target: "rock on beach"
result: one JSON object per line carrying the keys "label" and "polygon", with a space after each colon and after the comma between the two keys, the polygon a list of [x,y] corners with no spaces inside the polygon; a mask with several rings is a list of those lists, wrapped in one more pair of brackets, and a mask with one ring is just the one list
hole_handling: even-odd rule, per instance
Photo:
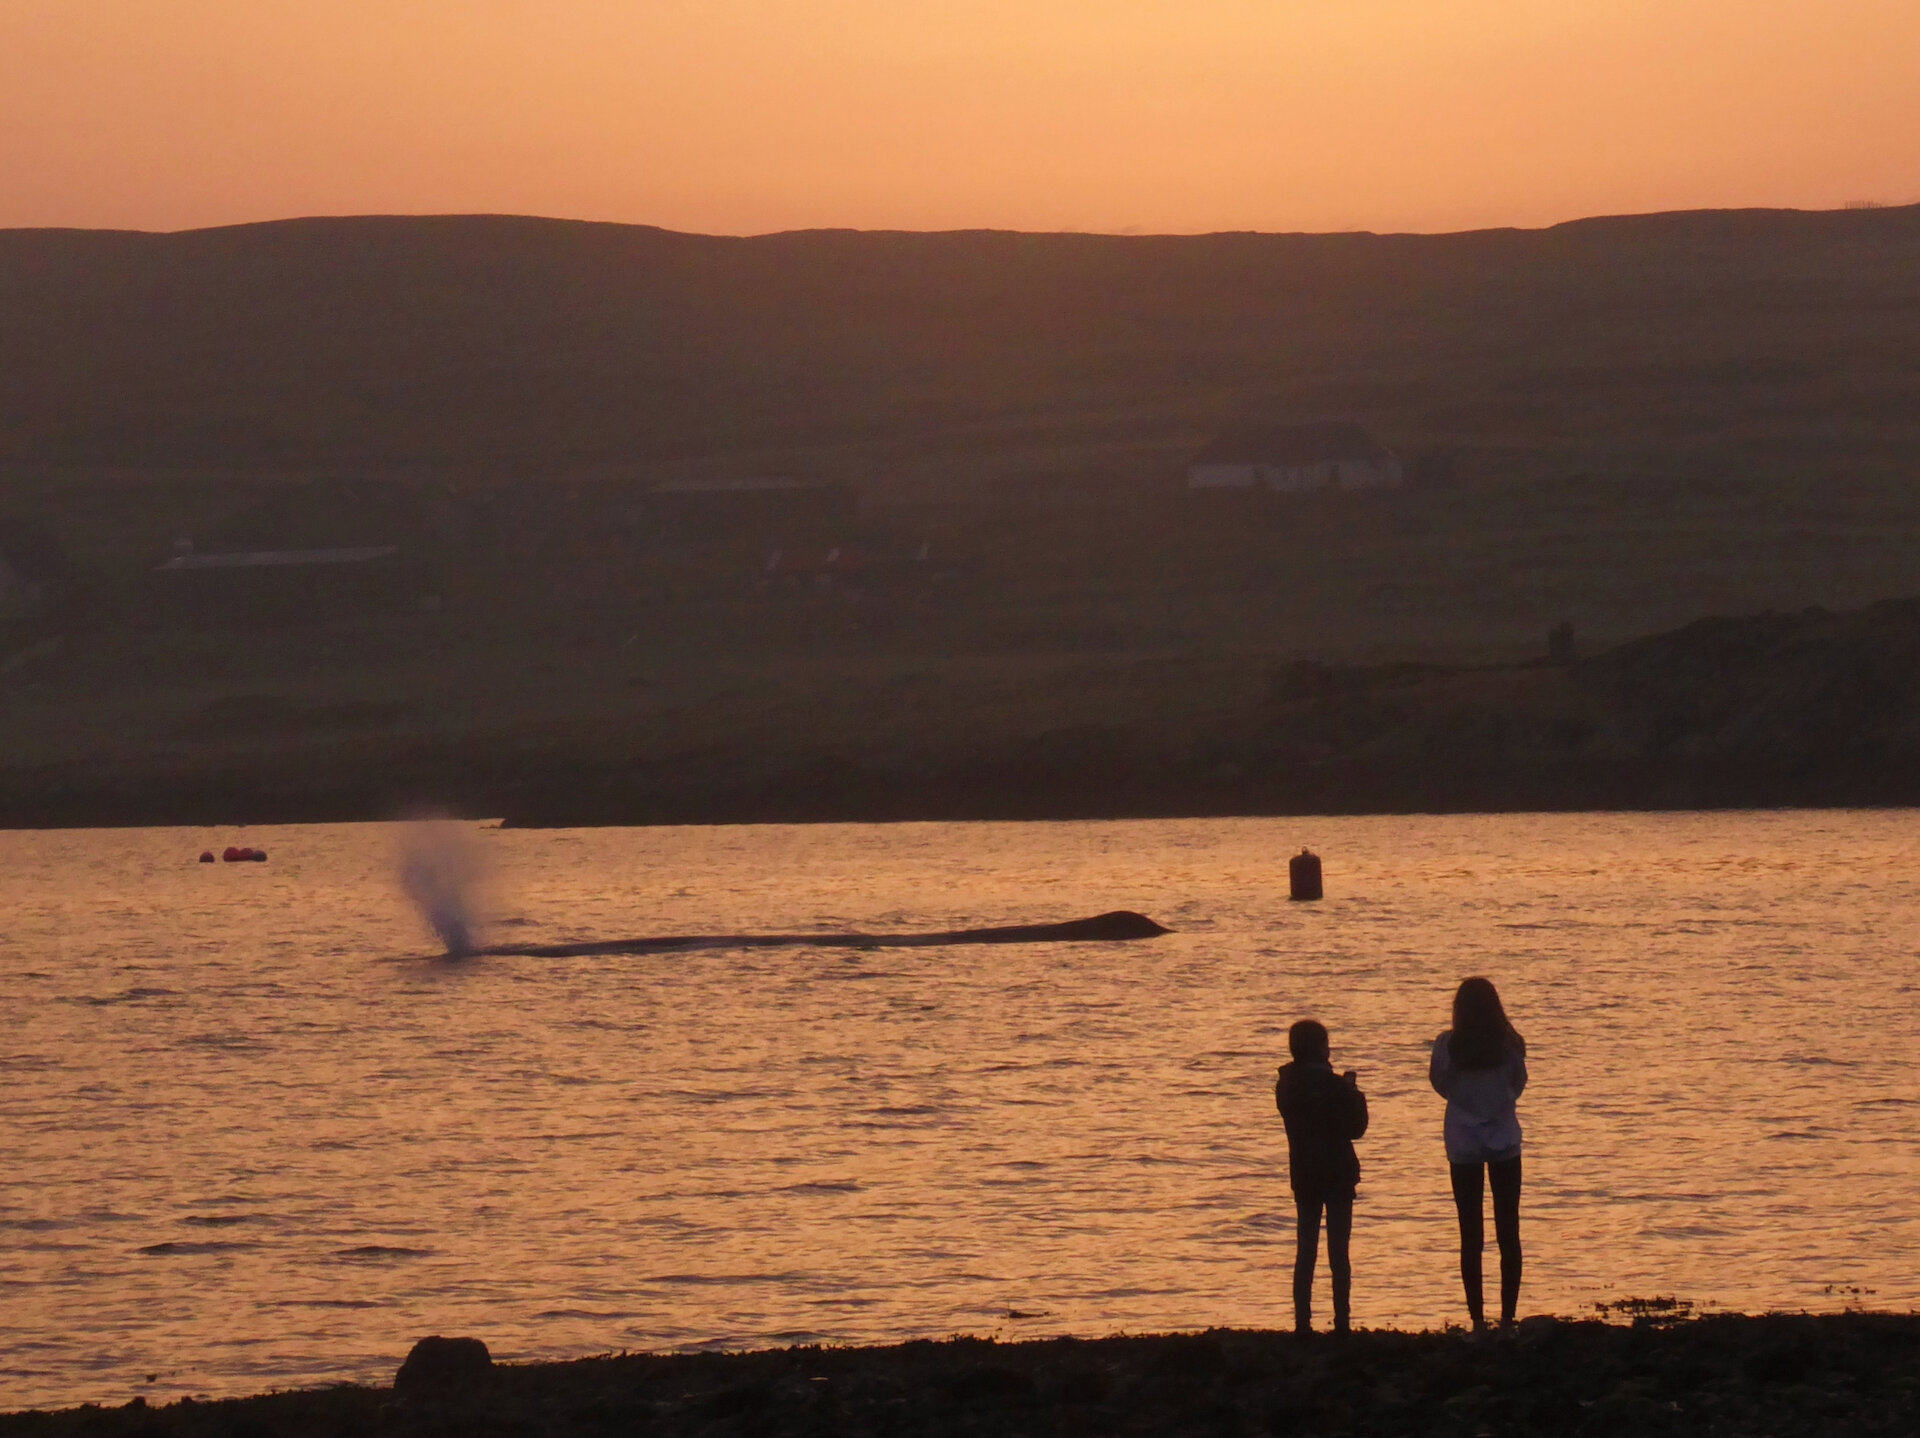
{"label": "rock on beach", "polygon": [[470,1337],[446,1337],[435,1335],[417,1341],[396,1373],[393,1386],[396,1393],[467,1385],[489,1374],[493,1366],[489,1350],[482,1340]]}

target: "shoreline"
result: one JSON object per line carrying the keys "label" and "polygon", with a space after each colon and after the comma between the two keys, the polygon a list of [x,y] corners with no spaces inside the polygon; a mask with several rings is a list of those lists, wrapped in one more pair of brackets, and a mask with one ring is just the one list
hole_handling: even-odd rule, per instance
{"label": "shoreline", "polygon": [[1624,1305],[1630,1324],[1536,1316],[1501,1334],[1364,1330],[1342,1337],[1257,1330],[1015,1341],[956,1337],[883,1346],[665,1355],[626,1354],[428,1374],[394,1389],[343,1385],[234,1399],[0,1413],[0,1438],[171,1434],[181,1438],[463,1433],[569,1435],[1006,1434],[1661,1434],[1665,1433],[1897,1435],[1920,1431],[1920,1314],[1869,1313],[1685,1316],[1685,1304],[1656,1300]]}
{"label": "shoreline", "polygon": [[916,780],[844,769],[827,784],[811,773],[757,785],[664,789],[629,771],[573,772],[566,782],[470,771],[461,782],[421,773],[344,788],[292,786],[275,774],[221,776],[217,779],[89,787],[82,784],[12,785],[0,774],[0,831],[389,822],[427,813],[524,829],[815,824],[1121,821],[1545,813],[1703,813],[1769,810],[1883,810],[1920,807],[1920,768],[1814,773],[1693,763],[1491,773],[1332,767],[1307,781],[1239,778],[1208,783],[1124,771],[1075,773],[1066,782],[1040,783],[1012,774],[951,776]]}

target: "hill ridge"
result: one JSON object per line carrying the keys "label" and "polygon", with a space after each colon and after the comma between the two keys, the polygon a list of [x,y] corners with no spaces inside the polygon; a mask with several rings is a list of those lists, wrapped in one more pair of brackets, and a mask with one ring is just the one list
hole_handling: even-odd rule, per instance
{"label": "hill ridge", "polygon": [[[1726,411],[1762,410],[1769,429],[1807,435],[1837,432],[1832,385],[1913,398],[1920,346],[1920,207],[1863,211],[1693,211],[1448,234],[1217,234],[1164,236],[830,230],[710,237],[648,226],[521,216],[315,216],[182,232],[11,230],[0,242],[0,464],[271,467],[357,463],[551,465],[894,442],[1017,413],[1043,419],[1067,466],[1091,462],[1100,438],[1084,417],[1114,410],[1138,416],[1122,465],[1169,467],[1211,425],[1245,412],[1355,417],[1402,443],[1619,446],[1624,408],[1654,442],[1726,438]],[[1811,377],[1782,393],[1703,393],[1695,375],[1759,357],[1792,361]],[[1581,387],[1595,367],[1639,375],[1627,405],[1598,409]],[[850,457],[836,478],[870,479]]]}

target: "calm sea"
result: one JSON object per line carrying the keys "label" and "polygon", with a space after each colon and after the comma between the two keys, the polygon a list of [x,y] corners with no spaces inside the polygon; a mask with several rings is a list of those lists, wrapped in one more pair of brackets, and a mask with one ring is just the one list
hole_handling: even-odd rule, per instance
{"label": "calm sea", "polygon": [[[945,928],[1142,909],[1177,931],[1147,943],[899,950],[722,950],[652,957],[443,960],[394,884],[396,832],[379,826],[0,833],[0,1135],[0,1408],[383,1379],[421,1334],[476,1334],[507,1359],[701,1347],[1286,1324],[1292,1216],[1271,1082],[1291,1019],[1319,1015],[1373,1101],[1354,1243],[1357,1323],[1424,1327],[1460,1320],[1450,1202],[1426,1052],[1460,976],[1492,975],[1528,1040],[1525,1311],[1587,1312],[1613,1299],[1667,1295],[1738,1309],[1912,1308],[1920,1298],[1920,1092],[1915,955],[1920,813],[1768,813],[468,832],[489,871],[494,941],[551,942],[660,933]],[[1325,855],[1328,899],[1288,904],[1284,859],[1304,843]],[[266,865],[196,865],[197,852],[239,841],[268,849]]]}

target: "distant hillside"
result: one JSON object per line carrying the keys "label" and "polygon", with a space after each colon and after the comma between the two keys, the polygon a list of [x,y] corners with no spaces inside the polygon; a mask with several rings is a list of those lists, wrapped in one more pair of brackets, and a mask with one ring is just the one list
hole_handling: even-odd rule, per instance
{"label": "distant hillside", "polygon": [[1901,805],[1920,803],[1920,600],[1907,598],[1852,611],[1709,618],[1578,661],[1458,669],[1412,664],[1342,668],[1302,662],[1277,669],[1265,700],[1217,713],[1210,724],[1182,729],[1139,704],[1111,718],[888,764],[854,759],[847,748],[783,753],[767,765],[768,744],[671,762],[552,770],[487,797],[517,821],[543,823],[798,819],[1116,817],[1155,815]]}
{"label": "distant hillside", "polygon": [[[552,697],[547,712],[478,707],[465,695],[370,689],[350,675],[331,691],[283,677],[275,688],[153,692],[139,714],[57,709],[68,749],[0,759],[0,825],[380,819],[425,804],[532,825],[1041,818],[1599,808],[1912,805],[1920,802],[1920,598],[1853,609],[1706,619],[1574,662],[1492,665],[1263,663],[1248,656],[1172,656],[1050,664],[974,660],[940,669],[867,673],[845,664],[728,671],[718,682],[679,686],[651,705],[631,673],[603,673],[597,701],[578,688]],[[534,677],[565,689],[563,667],[547,665]],[[63,655],[27,661],[52,678]]]}
{"label": "distant hillside", "polygon": [[1587,221],[1541,230],[1426,236],[1225,234],[1200,237],[812,232],[721,239],[626,226],[505,217],[308,219],[175,234],[0,231],[0,463],[151,466],[472,465],[547,470],[873,443],[994,446],[1120,442],[1166,447],[1169,454],[1236,412],[1355,415],[1401,442],[1750,447],[1778,456],[1920,452],[1920,208],[1824,213],[1715,211]]}
{"label": "distant hillside", "polygon": [[[792,817],[1915,799],[1914,609],[1865,607],[1920,588],[1920,208],[1906,210],[1674,214],[1447,236],[1101,236],[814,232],[728,240],[629,227],[496,217],[317,219],[180,234],[0,231],[0,533],[32,536],[0,618],[0,819],[368,815],[427,801],[529,819]],[[1361,421],[1437,482],[1369,494],[1186,493],[1184,462],[1228,419]],[[645,491],[658,480],[779,476],[844,483],[863,499],[783,514],[731,499],[673,511]],[[181,553],[389,546],[390,570],[155,570]],[[1752,621],[1694,632],[1567,670],[1519,667],[1565,621],[1587,655],[1711,614],[1803,613],[1814,605],[1843,618]]]}

